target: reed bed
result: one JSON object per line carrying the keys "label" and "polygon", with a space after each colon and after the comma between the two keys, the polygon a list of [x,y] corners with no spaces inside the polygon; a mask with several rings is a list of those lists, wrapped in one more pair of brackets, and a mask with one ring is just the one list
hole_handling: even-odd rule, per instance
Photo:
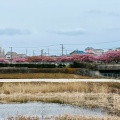
{"label": "reed bed", "polygon": [[76,83],[77,82],[71,83],[52,83],[38,82],[34,82],[32,83],[0,83],[0,94],[4,94],[21,93],[29,93],[33,94],[40,93],[45,93],[54,92],[52,93],[61,92],[76,92],[74,91],[89,93],[93,92],[94,93],[116,93],[120,94],[120,83],[91,83],[87,82],[89,83],[80,82]]}
{"label": "reed bed", "polygon": [[51,103],[68,104],[73,106],[77,106],[80,107],[93,109],[98,108],[102,108],[106,110],[111,114],[113,114],[120,115],[120,96],[119,94],[105,93],[87,93],[73,92],[71,93],[65,92],[61,93],[46,93],[32,94],[34,95],[28,94],[12,94],[6,95],[4,94],[0,96],[0,102],[3,103],[15,103],[20,102],[18,103],[35,102],[40,102]]}
{"label": "reed bed", "polygon": [[59,73],[13,73],[9,74],[5,73],[7,74],[0,74],[0,79],[66,79],[64,78],[69,79],[90,79],[94,77],[92,77],[79,75],[73,74]]}
{"label": "reed bed", "polygon": [[113,116],[107,117],[108,116],[104,117],[96,117],[92,116],[86,117],[88,116],[83,116],[73,115],[75,116],[71,115],[64,115],[64,116],[50,117],[52,118],[48,120],[119,120],[120,118],[118,117],[111,117]]}
{"label": "reed bed", "polygon": [[69,104],[75,106],[90,108],[103,108],[109,111],[109,113],[113,114],[120,115],[120,84],[118,83],[81,83],[83,82],[77,83],[41,83],[37,82],[39,83],[0,83],[0,102],[3,103],[15,103],[20,102],[18,103],[34,102],[32,101],[39,102],[47,102],[65,104]]}

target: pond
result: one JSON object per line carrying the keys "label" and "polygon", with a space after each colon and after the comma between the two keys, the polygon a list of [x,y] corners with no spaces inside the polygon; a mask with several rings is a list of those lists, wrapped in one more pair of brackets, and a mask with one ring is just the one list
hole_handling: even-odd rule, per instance
{"label": "pond", "polygon": [[13,117],[18,115],[31,116],[37,116],[41,118],[42,117],[48,117],[62,115],[68,114],[75,115],[80,115],[91,116],[95,116],[102,117],[107,115],[107,112],[102,112],[102,110],[98,109],[90,110],[92,109],[86,109],[78,107],[74,107],[69,105],[56,104],[52,103],[25,103],[21,104],[0,104],[0,120],[2,120],[8,117],[9,116],[13,116]]}

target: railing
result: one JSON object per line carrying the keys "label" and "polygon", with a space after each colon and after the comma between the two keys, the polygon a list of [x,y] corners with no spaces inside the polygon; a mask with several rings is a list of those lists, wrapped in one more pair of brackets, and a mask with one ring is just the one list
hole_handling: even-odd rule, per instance
{"label": "railing", "polygon": [[103,65],[98,65],[98,70],[120,70],[120,64],[106,64],[108,65],[105,64]]}
{"label": "railing", "polygon": [[104,78],[111,79],[120,79],[120,74],[107,73],[101,73],[102,74],[98,77]]}

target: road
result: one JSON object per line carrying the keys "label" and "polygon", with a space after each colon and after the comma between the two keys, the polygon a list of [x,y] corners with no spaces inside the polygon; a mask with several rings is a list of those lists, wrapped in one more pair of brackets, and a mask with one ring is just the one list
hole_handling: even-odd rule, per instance
{"label": "road", "polygon": [[0,79],[0,82],[64,82],[62,83],[69,82],[116,82],[120,83],[120,79]]}

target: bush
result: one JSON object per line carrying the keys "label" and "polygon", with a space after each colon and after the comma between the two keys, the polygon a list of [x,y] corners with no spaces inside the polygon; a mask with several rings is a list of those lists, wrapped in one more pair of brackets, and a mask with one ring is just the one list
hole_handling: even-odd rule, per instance
{"label": "bush", "polygon": [[60,64],[56,67],[59,68],[65,68],[67,66],[64,64]]}
{"label": "bush", "polygon": [[70,63],[70,68],[81,68],[94,69],[94,71],[97,67],[97,65],[93,63],[86,63],[84,62],[82,63],[74,61],[71,65]]}

